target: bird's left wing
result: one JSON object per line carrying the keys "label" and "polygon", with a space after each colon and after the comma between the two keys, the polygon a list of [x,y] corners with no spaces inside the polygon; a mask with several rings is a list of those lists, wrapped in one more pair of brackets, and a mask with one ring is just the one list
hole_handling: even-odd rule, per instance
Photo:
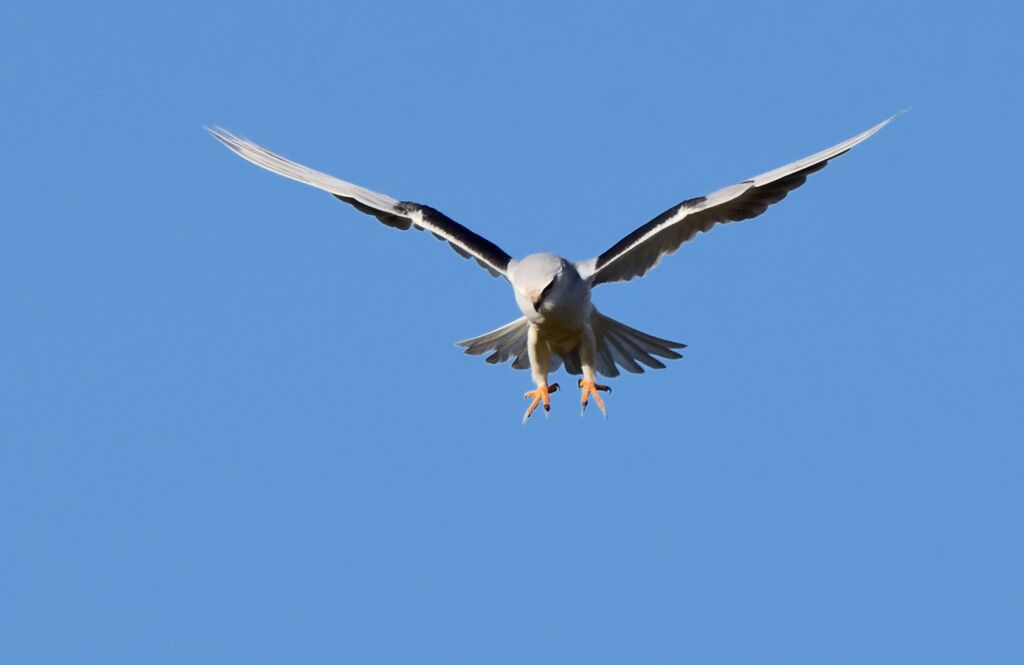
{"label": "bird's left wing", "polygon": [[717,224],[750,219],[761,214],[772,204],[781,200],[791,191],[804,183],[808,175],[822,169],[832,159],[841,155],[879,131],[899,113],[862,133],[823,151],[705,196],[683,201],[632,232],[599,256],[577,264],[581,276],[589,280],[592,286],[606,282],[627,281],[643,275],[657,264],[662,256],[673,252],[699,232],[706,232]]}
{"label": "bird's left wing", "polygon": [[283,176],[331,193],[340,200],[351,205],[361,212],[372,215],[386,225],[403,230],[413,227],[429,231],[438,239],[448,242],[457,253],[466,258],[472,258],[494,276],[506,276],[511,257],[498,246],[431,207],[416,203],[396,200],[386,195],[374,192],[296,163],[272,152],[246,139],[238,137],[220,128],[207,128],[211,135],[238,155],[256,165]]}

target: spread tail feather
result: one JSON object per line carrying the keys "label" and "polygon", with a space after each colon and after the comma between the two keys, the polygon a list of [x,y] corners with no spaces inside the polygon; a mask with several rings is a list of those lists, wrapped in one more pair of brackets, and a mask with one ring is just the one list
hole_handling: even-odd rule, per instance
{"label": "spread tail feather", "polygon": [[[644,366],[654,369],[664,368],[665,364],[657,358],[678,359],[683,357],[673,349],[685,348],[685,344],[662,339],[632,328],[600,313],[595,308],[591,318],[591,326],[594,334],[596,350],[596,369],[599,374],[613,378],[620,374],[619,367],[631,373],[644,373]],[[526,369],[530,366],[527,345],[528,321],[524,316],[483,335],[456,343],[472,356],[491,352],[484,360],[491,364],[503,363],[511,359],[513,369]],[[550,371],[555,371],[563,363],[568,374],[582,375],[579,348],[575,347],[569,351],[552,353]]]}
{"label": "spread tail feather", "polygon": [[[633,328],[602,314],[594,309],[591,319],[591,327],[594,334],[596,351],[596,369],[599,374],[610,377],[614,377],[620,374],[619,367],[631,373],[644,373],[644,365],[652,369],[660,369],[666,366],[657,357],[671,360],[683,357],[673,349],[683,349],[687,345],[656,337]],[[562,356],[567,372],[571,374],[582,374],[578,347]]]}
{"label": "spread tail feather", "polygon": [[[676,360],[683,357],[673,348],[686,348],[686,344],[656,337],[604,316],[595,308],[590,320],[590,326],[594,333],[594,342],[597,352],[597,373],[606,376],[618,376],[619,367],[633,374],[643,374],[645,365],[651,369],[665,369],[665,364],[654,356],[668,360]],[[571,374],[582,374],[583,370],[580,365],[580,350],[578,346],[562,357],[565,362],[565,371]]]}
{"label": "spread tail feather", "polygon": [[513,357],[512,368],[517,369],[527,369],[530,365],[527,347],[527,336],[529,323],[525,317],[520,318],[483,335],[455,343],[465,349],[465,353],[471,355],[480,355],[492,351],[491,355],[485,358],[486,362],[492,364],[502,363]]}

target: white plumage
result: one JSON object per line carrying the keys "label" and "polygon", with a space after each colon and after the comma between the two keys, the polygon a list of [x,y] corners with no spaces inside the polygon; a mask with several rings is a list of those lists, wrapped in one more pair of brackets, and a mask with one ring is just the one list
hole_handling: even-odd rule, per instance
{"label": "white plumage", "polygon": [[562,365],[569,374],[581,375],[582,407],[592,395],[604,413],[605,407],[598,392],[610,390],[596,382],[597,374],[612,377],[619,375],[619,368],[635,373],[666,366],[660,359],[677,359],[685,345],[649,335],[602,315],[591,303],[591,288],[605,282],[626,281],[646,274],[664,255],[674,253],[683,243],[717,224],[754,218],[806,181],[806,177],[874,134],[891,121],[896,115],[856,136],[823,151],[704,196],[682,201],[624,237],[601,255],[578,263],[550,253],[536,253],[517,261],[493,243],[429,206],[394,199],[300,165],[219,128],[207,130],[219,141],[246,160],[275,173],[321,189],[390,226],[404,230],[414,227],[428,231],[448,244],[463,257],[472,258],[492,275],[507,278],[523,316],[489,333],[459,343],[469,354],[484,355],[489,363],[512,361],[513,369],[531,368],[536,389],[525,394],[532,400],[523,421],[541,404],[549,410],[549,395],[558,389],[557,384],[547,384],[548,375]]}

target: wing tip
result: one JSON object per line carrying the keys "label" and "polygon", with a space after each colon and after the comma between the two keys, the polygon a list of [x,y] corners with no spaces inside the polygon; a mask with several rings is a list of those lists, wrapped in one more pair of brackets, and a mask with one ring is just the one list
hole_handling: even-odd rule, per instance
{"label": "wing tip", "polygon": [[237,154],[241,154],[242,146],[248,141],[238,136],[218,125],[207,126],[203,124],[202,128],[217,141]]}
{"label": "wing tip", "polygon": [[908,107],[899,111],[885,119],[869,129],[863,134],[863,138],[860,139],[861,141],[871,136],[879,131],[897,118],[907,113],[912,110],[912,107]]}
{"label": "wing tip", "polygon": [[229,131],[218,125],[203,125],[202,129],[218,140],[222,140],[226,138],[233,138],[233,135]]}

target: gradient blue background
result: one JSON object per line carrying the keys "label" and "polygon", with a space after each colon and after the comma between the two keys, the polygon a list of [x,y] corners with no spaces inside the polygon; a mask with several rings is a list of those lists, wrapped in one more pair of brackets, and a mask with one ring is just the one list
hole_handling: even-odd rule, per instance
{"label": "gradient blue background", "polygon": [[[1024,661],[1024,560],[1021,411],[1022,263],[1022,12],[1018,3],[650,4],[297,3],[7,4],[0,11],[3,145],[0,214],[0,511],[0,663],[1008,663]],[[308,164],[398,197],[432,204],[518,255],[548,249],[583,260],[669,206],[829,146],[908,106],[914,108],[761,218],[701,235],[643,280],[599,288],[597,305],[623,322],[691,345],[668,370],[613,380],[609,419],[578,415],[576,390],[556,394],[551,420],[519,425],[528,375],[462,355],[451,343],[518,317],[509,288],[426,235],[392,231],[315,191],[244,164],[200,130],[217,123]]]}

